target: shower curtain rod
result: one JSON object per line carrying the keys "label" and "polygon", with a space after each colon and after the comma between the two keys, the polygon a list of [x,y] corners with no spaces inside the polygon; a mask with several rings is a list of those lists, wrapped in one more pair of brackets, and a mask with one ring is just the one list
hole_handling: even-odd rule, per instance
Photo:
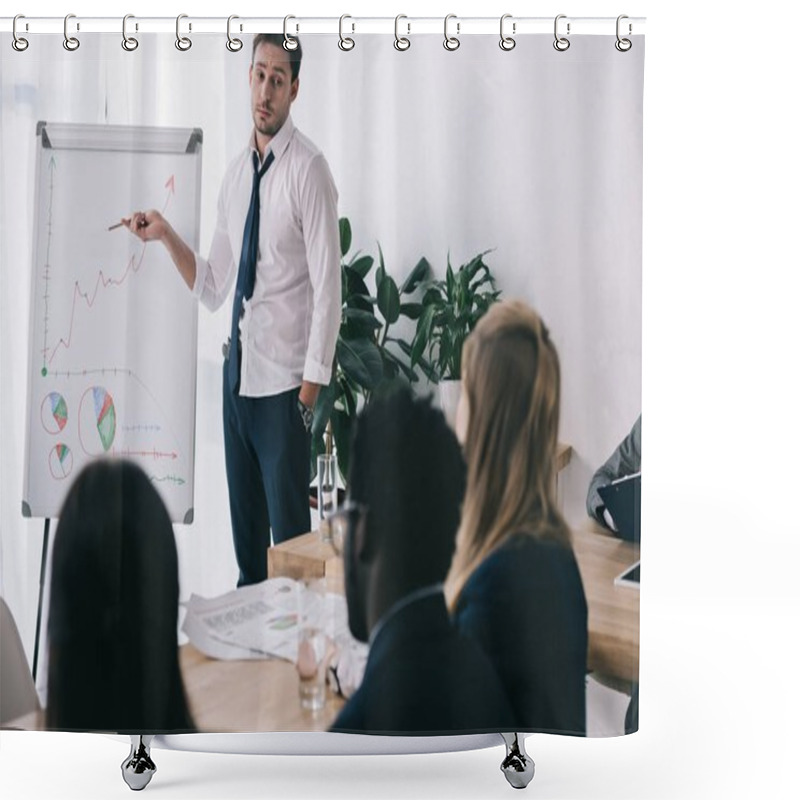
{"label": "shower curtain rod", "polygon": [[[298,34],[344,34],[348,36],[363,34],[380,34],[395,35],[398,30],[404,36],[423,34],[443,34],[446,18],[409,16],[389,17],[365,17],[346,15],[340,17],[308,17],[291,15],[287,17],[232,17],[230,30],[233,34],[267,32]],[[617,30],[617,18],[559,16],[558,25],[560,35],[614,35]],[[500,34],[501,17],[459,17],[449,14],[447,22],[448,35]],[[510,36],[554,33],[555,17],[515,17],[504,14],[503,33]],[[122,33],[123,17],[84,17],[69,14],[69,35],[92,33]],[[181,34],[227,34],[229,21],[227,17],[180,16]],[[40,17],[19,15],[16,28],[18,35],[33,34],[64,33],[65,17]],[[127,21],[127,33],[147,33],[176,32],[176,17],[137,17],[133,14]],[[644,34],[645,21],[644,17],[625,17],[622,21],[621,34],[627,36]],[[0,32],[12,33],[14,17],[1,17]]]}

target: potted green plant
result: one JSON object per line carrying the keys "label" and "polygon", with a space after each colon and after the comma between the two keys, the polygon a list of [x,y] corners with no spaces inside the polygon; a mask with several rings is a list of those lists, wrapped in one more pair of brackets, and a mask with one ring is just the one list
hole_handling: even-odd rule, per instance
{"label": "potted green plant", "polygon": [[[349,465],[349,444],[354,421],[360,407],[378,394],[389,391],[398,383],[412,383],[419,380],[418,369],[433,374],[425,358],[419,358],[414,368],[410,363],[411,345],[392,327],[403,318],[413,321],[418,319],[423,310],[422,303],[412,301],[412,296],[432,272],[427,259],[420,259],[400,285],[387,272],[383,254],[379,244],[377,269],[373,256],[356,252],[347,259],[352,243],[352,230],[348,218],[339,220],[342,262],[342,319],[336,345],[334,369],[331,383],[322,389],[317,400],[312,427],[312,474],[316,472],[317,455],[335,448],[340,472],[346,477]],[[366,280],[375,267],[375,295],[371,294]]]}
{"label": "potted green plant", "polygon": [[[422,306],[410,352],[410,365],[413,369],[418,363],[432,380],[440,385],[440,402],[447,418],[453,425],[460,392],[461,356],[464,342],[479,320],[502,293],[495,288],[495,280],[484,258],[489,251],[483,251],[454,271],[448,257],[445,279],[428,279],[420,287],[423,292]],[[422,363],[427,355],[427,362],[423,368]]]}

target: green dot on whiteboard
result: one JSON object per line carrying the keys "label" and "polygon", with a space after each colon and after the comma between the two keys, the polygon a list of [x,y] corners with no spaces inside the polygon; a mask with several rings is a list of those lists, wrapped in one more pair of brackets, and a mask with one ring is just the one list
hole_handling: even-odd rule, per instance
{"label": "green dot on whiteboard", "polygon": [[41,373],[43,377],[46,377],[47,373],[47,369],[46,367],[42,367]]}

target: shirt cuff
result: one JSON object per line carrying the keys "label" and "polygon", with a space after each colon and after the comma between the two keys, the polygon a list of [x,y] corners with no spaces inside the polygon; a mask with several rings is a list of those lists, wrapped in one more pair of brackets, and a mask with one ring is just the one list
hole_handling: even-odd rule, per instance
{"label": "shirt cuff", "polygon": [[308,357],[305,363],[303,375],[303,380],[309,382],[319,384],[324,386],[330,384],[332,368],[331,365],[325,365]]}
{"label": "shirt cuff", "polygon": [[200,298],[203,292],[204,287],[209,266],[208,261],[195,252],[194,254],[195,260],[196,273],[194,285],[192,288],[193,297]]}

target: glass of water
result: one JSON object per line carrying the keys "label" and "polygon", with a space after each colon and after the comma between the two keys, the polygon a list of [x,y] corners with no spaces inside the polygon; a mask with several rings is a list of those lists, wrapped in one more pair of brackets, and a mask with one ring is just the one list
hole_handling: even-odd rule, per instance
{"label": "glass of water", "polygon": [[317,473],[318,481],[318,507],[320,522],[319,528],[321,541],[330,543],[332,535],[330,521],[330,517],[338,508],[338,469],[336,456],[332,454],[318,455]]}
{"label": "glass of water", "polygon": [[299,700],[302,708],[316,712],[324,708],[326,699],[326,674],[329,644],[326,629],[325,609],[326,605],[326,584],[324,578],[303,580],[299,582],[298,615],[298,648],[297,669],[299,677]]}

